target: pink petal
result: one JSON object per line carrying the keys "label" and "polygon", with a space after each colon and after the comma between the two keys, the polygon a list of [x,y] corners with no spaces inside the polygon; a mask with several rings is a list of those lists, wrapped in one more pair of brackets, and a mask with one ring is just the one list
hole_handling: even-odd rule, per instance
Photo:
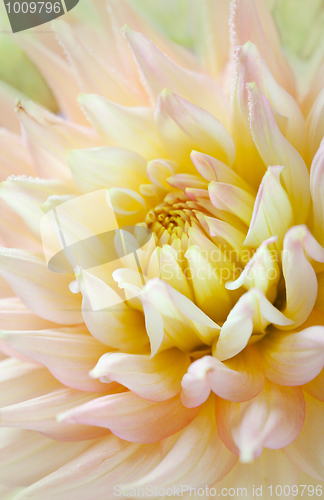
{"label": "pink petal", "polygon": [[322,369],[320,373],[314,378],[309,382],[304,385],[303,386],[303,390],[304,390],[317,399],[324,402],[324,369]]}
{"label": "pink petal", "polygon": [[93,368],[102,354],[107,351],[106,347],[102,345],[91,336],[83,326],[69,328],[60,328],[51,330],[29,331],[10,331],[2,332],[1,335],[9,346],[22,353],[44,364],[49,370],[60,382],[69,387],[89,392],[103,391],[107,390],[108,386],[98,381],[92,380],[88,374],[89,370]]}
{"label": "pink petal", "polygon": [[260,344],[260,349],[263,359],[266,377],[274,382],[284,386],[300,385],[305,384],[310,381],[320,373],[324,366],[324,326],[313,326],[297,332],[286,334],[278,330],[274,330],[266,336]]}
{"label": "pink petal", "polygon": [[41,318],[25,307],[23,303],[16,297],[12,297],[4,299],[0,299],[0,330],[21,330],[24,328],[27,330],[35,330],[55,327],[55,324]]}
{"label": "pink petal", "polygon": [[90,426],[78,425],[56,421],[56,415],[61,412],[67,411],[71,408],[81,405],[98,397],[98,394],[89,394],[71,389],[63,388],[32,399],[27,400],[20,403],[5,407],[0,410],[0,417],[1,425],[7,427],[14,427],[37,431],[49,438],[59,441],[80,441],[101,437],[109,432],[105,429]]}
{"label": "pink petal", "polygon": [[206,356],[193,362],[190,366],[187,373],[183,378],[181,383],[182,387],[181,400],[184,405],[189,408],[198,406],[204,402],[212,391],[220,397],[227,400],[238,402],[247,401],[253,398],[262,390],[264,382],[264,376],[256,357],[256,353],[251,349],[246,349],[233,359],[224,363],[211,356]]}
{"label": "pink petal", "polygon": [[293,442],[301,431],[305,416],[305,403],[302,391],[299,387],[280,387],[268,381],[260,394],[250,401],[243,403],[235,403],[217,399],[216,411],[217,424],[221,438],[229,449],[240,456],[242,462],[249,462],[260,455],[263,447],[274,449],[279,449]]}
{"label": "pink petal", "polygon": [[98,378],[103,382],[118,382],[140,397],[150,401],[164,401],[170,399],[179,394],[181,387],[181,380],[190,363],[188,355],[176,349],[171,349],[157,354],[152,358],[148,355],[136,355],[120,353],[107,353],[102,356],[95,367],[90,373],[90,377]]}
{"label": "pink petal", "polygon": [[0,254],[0,275],[5,278],[15,292],[26,307],[41,317],[49,321],[62,324],[74,324],[82,322],[82,317],[80,311],[80,297],[71,293],[68,286],[75,276],[67,274],[61,274],[52,272],[48,269],[43,260],[35,257],[29,253],[13,249],[1,249]]}
{"label": "pink petal", "polygon": [[70,423],[76,423],[89,425],[93,425],[110,429],[114,434],[122,439],[133,442],[142,443],[151,443],[159,441],[174,434],[191,422],[198,412],[199,408],[187,409],[180,402],[179,395],[167,401],[159,402],[147,401],[130,392],[120,394],[105,396],[60,415],[60,420]]}
{"label": "pink petal", "polygon": [[234,0],[231,4],[231,10],[230,23],[232,40],[231,40],[233,48],[239,45],[243,45],[247,42],[250,41],[256,45],[274,77],[291,94],[295,94],[295,83],[293,73],[281,49],[281,43],[272,17],[264,1],[244,0]]}
{"label": "pink petal", "polygon": [[193,163],[196,168],[202,177],[208,181],[217,181],[223,183],[230,184],[237,187],[243,189],[251,194],[255,194],[254,191],[249,184],[248,184],[238,175],[226,164],[215,158],[206,154],[196,151],[192,151],[190,156]]}
{"label": "pink petal", "polygon": [[296,440],[283,450],[288,457],[297,467],[317,480],[324,481],[324,460],[322,451],[324,445],[322,428],[323,426],[323,417],[324,403],[305,393],[304,395],[306,403],[306,415],[303,428]]}
{"label": "pink petal", "polygon": [[171,449],[155,468],[143,477],[139,478],[130,484],[125,484],[125,488],[144,488],[149,485],[153,485],[159,488],[178,487],[182,485],[193,484],[197,487],[209,484],[213,484],[221,479],[231,470],[237,459],[234,454],[230,453],[221,440],[218,434],[215,417],[213,399],[203,405],[198,414],[188,426],[177,434],[176,440]]}
{"label": "pink petal", "polygon": [[223,123],[226,123],[228,112],[228,100],[219,86],[212,80],[203,74],[185,69],[174,62],[164,54],[149,40],[142,34],[132,30],[126,24],[122,31],[130,46],[139,67],[139,70],[144,82],[153,104],[161,91],[165,88],[196,105],[208,110],[213,114]]}

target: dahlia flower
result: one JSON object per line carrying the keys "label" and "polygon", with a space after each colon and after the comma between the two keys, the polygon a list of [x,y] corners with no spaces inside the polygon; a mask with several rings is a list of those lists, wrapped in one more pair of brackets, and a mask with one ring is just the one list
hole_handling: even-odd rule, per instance
{"label": "dahlia flower", "polygon": [[[190,51],[162,35],[125,0],[91,0],[89,19],[71,15],[52,23],[53,34],[14,35],[14,40],[38,69],[54,95],[60,112],[56,114],[4,84],[0,84],[0,102],[3,110],[1,139],[0,302],[1,495],[18,500],[104,500],[117,497],[161,498],[181,494],[184,498],[216,496],[278,498],[321,497],[324,478],[324,79],[322,31],[318,27],[324,11],[314,1],[300,43],[281,11],[289,2],[278,0],[272,14],[264,0],[201,0],[189,3],[194,29],[194,49]],[[105,233],[111,213],[116,228],[126,228],[111,254],[99,236]],[[149,236],[139,243],[141,231]],[[285,44],[283,51],[276,25]]]}

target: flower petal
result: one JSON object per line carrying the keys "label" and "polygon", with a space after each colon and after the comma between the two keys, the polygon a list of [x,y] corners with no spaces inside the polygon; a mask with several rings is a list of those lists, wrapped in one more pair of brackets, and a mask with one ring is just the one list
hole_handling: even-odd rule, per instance
{"label": "flower petal", "polygon": [[225,476],[233,466],[236,461],[236,457],[228,451],[222,442],[217,432],[214,409],[214,402],[212,397],[211,400],[205,403],[191,423],[177,435],[177,439],[171,449],[155,468],[143,477],[139,478],[130,484],[124,484],[124,489],[141,488],[152,485],[158,488],[176,487],[187,484],[193,484],[197,487],[209,484],[213,484]]}
{"label": "flower petal", "polygon": [[122,186],[131,189],[138,190],[140,186],[148,181],[146,173],[146,162],[142,157],[135,153],[122,148],[110,147],[99,147],[101,148],[69,150],[66,157],[71,169],[74,181],[79,190],[86,193],[104,188],[118,187]]}
{"label": "flower petal", "polygon": [[[300,478],[299,471],[285,455],[281,450],[272,450],[264,448],[262,454],[251,463],[243,463],[239,460],[226,477],[220,482],[215,485],[217,491],[231,492],[234,491],[241,495],[239,498],[250,495],[259,495],[264,500],[271,500],[274,495],[276,485],[289,485],[290,489],[297,484],[304,485],[306,480]],[[279,487],[276,491],[280,492]],[[295,498],[291,495],[291,499]],[[288,487],[286,486],[286,493]]]}
{"label": "flower petal", "polygon": [[0,181],[5,180],[10,174],[19,175],[23,174],[28,175],[35,175],[35,171],[32,165],[32,161],[28,150],[19,136],[12,132],[4,128],[0,128],[0,147],[1,145],[0,154]]}
{"label": "flower petal", "polygon": [[249,341],[252,334],[264,334],[266,326],[270,323],[285,325],[293,323],[288,319],[270,303],[262,291],[256,288],[252,288],[241,297],[230,312],[225,322],[222,327],[219,338],[213,349],[213,355],[221,361],[232,357],[242,351]]}
{"label": "flower petal", "polygon": [[60,20],[52,23],[54,31],[67,54],[71,65],[76,77],[82,91],[88,93],[97,93],[121,104],[130,106],[139,103],[146,104],[146,97],[138,82],[134,81],[131,87],[128,84],[127,79],[114,68],[113,68],[97,54],[89,50],[82,40],[81,41],[70,25],[64,21]]}
{"label": "flower petal", "polygon": [[0,362],[0,407],[13,405],[29,399],[35,398],[43,395],[50,391],[55,390],[62,387],[60,383],[50,374],[48,370],[40,365],[12,358],[8,358]]}
{"label": "flower petal", "polygon": [[276,81],[293,95],[295,92],[295,83],[293,73],[282,51],[279,36],[272,18],[265,1],[245,0],[233,0],[231,4],[230,27],[231,27],[232,47],[234,48],[239,45],[243,45],[247,42],[250,41],[256,45],[260,51]]}
{"label": "flower petal", "polygon": [[324,249],[319,245],[306,226],[293,226],[287,233],[284,240],[284,246],[282,260],[282,265],[286,288],[286,306],[283,312],[286,316],[294,321],[294,328],[303,324],[313,309],[316,300],[317,292],[317,281],[315,272],[307,257],[308,256],[320,262],[324,262]]}
{"label": "flower petal", "polygon": [[164,54],[149,40],[142,34],[132,30],[126,25],[122,31],[130,46],[139,67],[140,73],[151,98],[153,104],[162,90],[166,88],[192,103],[210,111],[222,123],[226,124],[228,113],[228,99],[218,85],[210,78],[200,73],[185,69],[174,62]]}
{"label": "flower petal", "polygon": [[320,373],[324,366],[324,326],[313,326],[295,333],[284,333],[274,329],[264,338],[260,344],[260,351],[262,355],[266,377],[276,383],[283,385],[300,385],[305,384],[310,381]]}
{"label": "flower petal", "polygon": [[323,183],[324,175],[324,140],[322,140],[319,148],[313,160],[311,167],[310,180],[310,184],[311,194],[313,205],[313,232],[315,236],[321,244],[324,244],[324,197],[324,181]]}
{"label": "flower petal", "polygon": [[215,158],[206,154],[196,151],[192,151],[190,156],[193,163],[196,168],[200,174],[203,178],[210,182],[215,181],[223,183],[232,185],[240,188],[250,193],[250,194],[254,194],[253,188],[248,184],[227,165]]}
{"label": "flower petal", "polygon": [[244,244],[256,248],[264,241],[271,237],[278,236],[278,240],[272,245],[280,252],[282,248],[283,239],[286,232],[293,222],[293,212],[289,197],[283,188],[280,181],[280,175],[285,168],[278,166],[269,167],[263,178],[254,204],[253,213],[249,229]]}
{"label": "flower petal", "polygon": [[267,382],[260,394],[250,401],[242,403],[229,402],[218,398],[216,405],[216,418],[220,436],[228,448],[234,453],[238,454],[242,462],[249,462],[260,455],[263,447],[274,449],[279,449],[293,442],[300,432],[303,426],[305,415],[305,403],[302,390],[298,387],[283,387]]}
{"label": "flower petal", "polygon": [[205,356],[193,362],[184,376],[181,383],[182,387],[181,400],[186,407],[194,407],[198,406],[204,402],[212,391],[220,397],[227,400],[239,402],[249,400],[253,398],[262,390],[264,382],[264,376],[257,358],[255,351],[251,348],[247,348],[235,358],[224,363],[211,356]]}
{"label": "flower petal", "polygon": [[323,447],[322,418],[324,407],[324,403],[312,397],[311,395],[304,393],[306,404],[306,413],[305,422],[302,430],[296,440],[283,450],[288,457],[299,469],[304,471],[312,477],[324,482],[324,460],[322,451]]}
{"label": "flower petal", "polygon": [[24,328],[27,330],[35,330],[55,327],[54,323],[41,318],[28,309],[17,297],[10,297],[8,298],[0,299],[0,330],[21,330]]}
{"label": "flower petal", "polygon": [[107,145],[114,145],[127,148],[139,154],[149,161],[158,158],[163,158],[165,155],[161,142],[154,125],[154,113],[152,109],[147,107],[125,107],[112,102],[105,98],[95,94],[80,94],[78,100],[81,106],[84,110],[89,120],[94,127],[100,134],[102,138]]}
{"label": "flower petal", "polygon": [[85,391],[95,392],[108,390],[108,386],[98,381],[93,380],[89,377],[88,372],[97,362],[101,355],[107,351],[106,347],[102,345],[89,334],[83,326],[69,328],[60,328],[51,330],[27,331],[2,331],[1,335],[9,345],[18,351],[44,364],[49,370],[60,382],[69,387]]}
{"label": "flower petal", "polygon": [[71,293],[69,289],[69,283],[73,280],[74,276],[67,274],[61,274],[52,272],[48,269],[43,260],[35,257],[29,253],[13,249],[0,249],[0,275],[4,277],[21,300],[29,309],[41,317],[49,321],[62,324],[74,324],[82,322],[82,317],[80,311],[80,297]]}
{"label": "flower petal", "polygon": [[209,184],[208,188],[210,199],[214,207],[223,210],[231,212],[244,222],[248,226],[251,220],[254,201],[254,198],[249,193],[238,187],[229,184],[213,181]]}
{"label": "flower petal", "polygon": [[174,348],[157,354],[152,358],[148,355],[136,355],[121,353],[107,353],[102,356],[95,367],[90,371],[90,376],[94,378],[98,378],[103,382],[110,382],[115,381],[126,387],[135,394],[144,399],[151,401],[164,401],[170,399],[179,394],[181,387],[181,380],[190,363],[188,355]]}
{"label": "flower petal", "polygon": [[[69,500],[80,497],[84,500],[91,500],[95,498],[108,498],[113,497],[115,484],[131,481],[145,474],[159,462],[160,458],[159,445],[143,445],[128,443],[117,438],[113,435],[109,435],[90,446],[83,444],[90,442],[86,441],[82,444],[87,451],[82,452],[68,463],[29,488],[22,491],[20,500],[42,500],[50,494],[52,500]],[[56,443],[62,446],[66,443]],[[72,442],[67,444],[71,446]]]}
{"label": "flower petal", "polygon": [[27,400],[13,405],[4,407],[0,411],[0,421],[2,426],[9,427],[14,427],[37,431],[49,438],[59,441],[65,441],[69,442],[93,439],[104,436],[109,431],[96,427],[72,424],[56,421],[56,415],[61,412],[67,411],[71,408],[84,404],[98,397],[98,394],[89,394],[71,389],[63,388],[32,399]]}
{"label": "flower petal", "polygon": [[159,402],[147,401],[130,392],[120,394],[104,396],[60,415],[60,420],[71,423],[77,423],[89,425],[93,425],[110,429],[114,434],[122,439],[133,442],[150,443],[159,441],[174,434],[191,422],[198,412],[199,408],[187,409],[180,402],[179,395],[167,401]]}
{"label": "flower petal", "polygon": [[10,177],[0,185],[0,196],[25,222],[34,235],[40,237],[40,222],[44,214],[40,207],[45,203],[49,196],[54,195],[62,195],[76,192],[72,182],[65,182],[52,179],[27,178],[26,176],[19,176],[17,177]]}
{"label": "flower petal", "polygon": [[58,54],[48,48],[44,42],[44,35],[41,37],[43,40],[39,40],[35,37],[26,37],[22,34],[20,37],[18,33],[15,37],[15,41],[28,56],[31,61],[38,67],[52,91],[61,110],[67,115],[69,119],[83,125],[87,125],[87,120],[77,104],[76,100],[80,90],[72,70],[70,66],[66,60]]}
{"label": "flower petal", "polygon": [[309,185],[309,176],[307,168],[303,159],[291,144],[285,139],[276,123],[269,101],[258,89],[255,83],[250,83],[248,86],[248,93],[250,104],[250,123],[253,139],[261,157],[267,167],[274,165],[281,165],[286,167],[282,173],[283,185],[288,194],[293,207],[297,223],[305,221],[307,216],[310,202]]}
{"label": "flower petal", "polygon": [[310,112],[307,117],[307,123],[306,121],[307,131],[307,136],[308,154],[309,160],[312,160],[319,147],[324,136],[324,121],[323,117],[324,111],[324,89],[323,89],[314,103]]}
{"label": "flower petal", "polygon": [[197,149],[217,158],[227,164],[232,165],[235,157],[235,145],[230,135],[225,128],[212,114],[171,92],[165,88],[159,95],[155,112],[155,121],[165,149],[170,157],[181,163],[187,163],[192,149]]}
{"label": "flower petal", "polygon": [[19,429],[6,429],[0,429],[0,447],[1,451],[0,458],[0,479],[1,483],[11,486],[28,486],[42,479],[78,456],[91,446],[92,442],[86,441],[81,441],[74,443],[62,443],[51,440],[35,432]]}
{"label": "flower petal", "polygon": [[68,179],[72,177],[65,158],[66,148],[89,147],[93,147],[99,144],[96,134],[92,129],[66,121],[31,101],[23,100],[17,103],[17,112],[29,149],[34,161],[36,170],[39,175],[44,178],[57,178]]}

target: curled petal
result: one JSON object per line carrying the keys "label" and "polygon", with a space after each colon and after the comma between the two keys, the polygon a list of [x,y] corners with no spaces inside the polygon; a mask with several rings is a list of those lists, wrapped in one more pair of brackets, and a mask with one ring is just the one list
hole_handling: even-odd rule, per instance
{"label": "curled petal", "polygon": [[204,402],[212,391],[220,397],[227,400],[239,402],[249,400],[255,397],[262,389],[264,382],[264,376],[259,363],[257,362],[255,352],[250,349],[245,349],[242,353],[230,361],[224,363],[211,356],[206,356],[193,362],[184,376],[181,383],[182,387],[181,400],[186,407],[194,407],[198,406]]}
{"label": "curled petal", "polygon": [[302,325],[313,309],[316,300],[317,292],[317,280],[315,272],[307,257],[308,256],[313,259],[320,262],[324,262],[324,250],[311,234],[306,226],[293,226],[287,233],[284,240],[284,246],[282,258],[282,265],[286,288],[286,306],[283,312],[285,315],[294,321],[294,327]]}
{"label": "curled petal", "polygon": [[164,89],[159,96],[155,113],[155,121],[165,148],[171,157],[180,162],[187,162],[190,154],[193,149],[197,149],[217,158],[227,164],[232,165],[235,157],[235,146],[232,138],[223,125],[210,113],[175,94],[166,89]]}
{"label": "curled petal", "polygon": [[278,241],[274,245],[279,252],[282,247],[282,241],[287,230],[293,222],[293,212],[289,198],[282,186],[280,180],[280,175],[285,168],[278,166],[269,167],[263,178],[254,204],[253,213],[249,229],[244,244],[256,248],[265,240],[271,237],[278,236]]}
{"label": "curled petal", "polygon": [[49,270],[43,261],[26,252],[13,249],[0,249],[0,275],[5,278],[22,302],[32,311],[41,317],[49,321],[62,324],[74,324],[82,322],[82,317],[80,311],[80,299],[77,295],[73,295],[69,289],[69,284],[73,279],[75,275],[54,273]]}
{"label": "curled petal", "polygon": [[298,468],[317,480],[324,481],[324,459],[322,451],[324,445],[322,427],[324,403],[318,400],[306,393],[304,393],[306,404],[306,414],[304,426],[296,440],[283,450],[288,457]]}
{"label": "curled petal", "polygon": [[181,379],[189,366],[190,362],[188,355],[176,349],[172,349],[157,354],[152,358],[148,355],[136,355],[120,353],[107,353],[102,356],[95,367],[90,371],[90,376],[94,378],[99,378],[103,382],[110,382],[114,381],[118,382],[140,397],[152,401],[162,401],[173,398],[181,391]]}
{"label": "curled petal", "polygon": [[9,346],[45,365],[54,376],[62,383],[69,387],[90,392],[103,391],[107,390],[107,386],[98,381],[93,380],[89,377],[88,372],[96,363],[101,355],[108,350],[89,334],[84,327],[74,327],[72,328],[60,328],[53,330],[27,331],[11,331],[1,332],[1,335]]}
{"label": "curled petal", "polygon": [[267,247],[270,244],[274,243],[277,239],[277,237],[273,237],[267,239],[262,243],[244,269],[239,278],[232,282],[226,282],[225,287],[229,290],[235,290],[243,285],[248,289],[255,287],[263,291],[269,299],[270,301],[275,297],[276,287],[280,277],[280,273],[276,258]]}
{"label": "curled petal", "polygon": [[250,462],[261,454],[263,447],[274,449],[279,449],[293,442],[301,431],[305,416],[305,402],[302,390],[298,387],[283,387],[267,382],[260,394],[250,401],[242,403],[235,403],[224,400],[218,399],[216,405],[216,412],[217,424],[221,437],[228,448],[234,453],[238,454],[242,462]]}
{"label": "curled petal", "polygon": [[222,327],[218,341],[215,343],[213,355],[221,361],[232,357],[242,351],[249,341],[253,332],[256,334],[264,334],[266,326],[270,323],[284,325],[288,325],[293,322],[288,319],[279,311],[273,306],[271,302],[267,299],[262,291],[256,288],[252,288],[240,298],[231,311]]}
{"label": "curled petal", "polygon": [[92,425],[100,427],[109,428],[114,434],[122,439],[133,442],[142,443],[150,443],[159,441],[174,434],[191,422],[198,412],[199,408],[186,409],[181,403],[178,395],[168,401],[158,402],[147,401],[130,392],[120,394],[104,396],[74,409],[61,414],[58,420],[69,423]]}
{"label": "curled petal", "polygon": [[282,134],[277,124],[268,99],[259,91],[255,82],[248,84],[248,93],[250,104],[250,126],[254,142],[266,166],[281,165],[286,167],[282,173],[283,186],[289,195],[297,222],[304,222],[307,217],[310,202],[309,183],[309,174],[305,163],[301,156]]}
{"label": "curled petal", "polygon": [[104,141],[108,145],[114,145],[127,148],[145,157],[148,161],[153,159],[166,157],[164,151],[154,125],[154,114],[152,109],[147,107],[128,107],[120,105],[110,101],[104,97],[94,94],[80,94],[78,100],[81,106],[84,110],[90,122],[99,133]]}
{"label": "curled petal", "polygon": [[268,379],[281,385],[299,385],[306,384],[320,373],[324,366],[324,326],[313,326],[295,333],[283,333],[278,330],[274,330],[265,337],[260,344],[261,353],[264,361],[265,373]]}
{"label": "curled petal", "polygon": [[151,485],[164,488],[193,483],[196,487],[214,483],[223,478],[226,474],[233,466],[237,458],[227,450],[220,438],[216,426],[213,398],[203,405],[198,414],[190,424],[184,429],[178,433],[176,440],[171,449],[155,468],[143,477],[136,480],[132,483],[125,484],[125,489],[145,487]]}

